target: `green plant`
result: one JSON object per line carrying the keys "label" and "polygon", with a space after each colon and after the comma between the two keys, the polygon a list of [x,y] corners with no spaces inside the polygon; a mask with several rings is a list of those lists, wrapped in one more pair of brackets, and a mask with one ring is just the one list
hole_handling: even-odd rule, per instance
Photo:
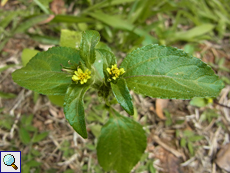
{"label": "green plant", "polygon": [[[27,116],[23,115],[20,120],[19,127],[19,138],[22,143],[26,146],[28,146],[28,153],[22,157],[23,163],[23,168],[22,166],[23,171],[28,172],[31,170],[29,169],[36,167],[36,172],[39,172],[40,170],[40,165],[43,163],[36,161],[36,157],[40,156],[41,155],[40,151],[36,150],[34,146],[37,143],[41,141],[48,136],[48,132],[44,132],[38,133],[38,129],[36,128],[32,125],[33,115],[31,115]],[[31,135],[32,133],[32,137]]]}
{"label": "green plant", "polygon": [[[30,172],[31,169],[35,168],[37,169],[33,172],[40,172],[41,170],[40,166],[42,163],[38,161],[37,160],[36,158],[41,155],[40,151],[36,149],[35,145],[39,142],[46,138],[48,136],[48,132],[38,132],[39,130],[32,125],[33,115],[25,116],[27,115],[22,115],[19,121],[18,126],[18,134],[20,141],[22,145],[18,146],[18,142],[17,140],[13,140],[12,139],[10,148],[7,150],[14,151],[22,150],[22,146],[27,147],[26,154],[24,153],[22,157],[22,161],[23,165],[22,168],[23,172]],[[7,131],[11,130],[14,123],[14,119],[12,116],[1,114],[1,109],[0,111],[0,128],[6,129]]]}
{"label": "green plant", "polygon": [[[194,155],[194,147],[193,143],[199,141],[203,139],[203,136],[197,135],[192,131],[186,130],[184,132],[183,130],[182,136],[180,142],[181,147],[185,148],[187,144],[187,146],[189,151],[192,156]],[[178,132],[177,132],[178,134],[180,133]]]}
{"label": "green plant", "polygon": [[[60,47],[54,47],[45,52],[39,53],[31,59],[25,67],[15,71],[12,75],[14,81],[24,87],[46,95],[65,95],[64,102],[64,111],[66,118],[75,131],[84,138],[87,138],[84,108],[84,95],[89,88],[93,88],[98,91],[98,96],[103,98],[105,103],[104,109],[108,111],[110,117],[107,123],[102,127],[97,146],[97,154],[100,165],[107,171],[112,170],[117,170],[117,172],[130,172],[134,165],[138,162],[146,147],[146,139],[145,132],[140,124],[128,117],[121,115],[111,107],[114,102],[112,95],[114,95],[116,99],[121,106],[128,114],[133,115],[134,111],[132,100],[129,90],[133,90],[137,93],[158,98],[183,99],[190,99],[194,97],[216,97],[223,87],[223,83],[208,65],[202,62],[201,60],[189,55],[181,50],[175,48],[151,44],[134,50],[124,59],[119,68],[117,66],[117,61],[115,56],[106,44],[99,42],[100,36],[97,31],[84,31],[82,33],[64,30],[61,35]],[[68,33],[69,39],[64,39]],[[70,37],[71,33],[75,35]]]}

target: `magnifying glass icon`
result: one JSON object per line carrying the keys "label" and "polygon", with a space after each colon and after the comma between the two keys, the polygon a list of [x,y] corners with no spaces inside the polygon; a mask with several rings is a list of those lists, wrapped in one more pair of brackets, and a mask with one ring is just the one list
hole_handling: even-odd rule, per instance
{"label": "magnifying glass icon", "polygon": [[15,159],[13,155],[9,154],[8,154],[4,156],[3,160],[4,164],[8,166],[12,166],[16,171],[18,168],[14,163],[15,163]]}

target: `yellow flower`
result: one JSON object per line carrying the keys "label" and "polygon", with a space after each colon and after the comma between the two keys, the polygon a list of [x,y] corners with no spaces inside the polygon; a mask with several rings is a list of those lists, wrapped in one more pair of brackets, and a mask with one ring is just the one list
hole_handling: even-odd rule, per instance
{"label": "yellow flower", "polygon": [[73,73],[76,73],[72,76],[72,80],[76,82],[77,84],[79,80],[81,84],[83,84],[87,82],[87,80],[91,78],[90,74],[92,73],[87,69],[84,73],[79,67],[78,70]]}
{"label": "yellow flower", "polygon": [[[116,80],[118,77],[124,73],[125,73],[124,68],[119,69],[117,68],[117,64],[115,64],[111,66],[113,67],[111,68],[107,68],[108,73],[111,75],[112,79]],[[111,79],[108,80],[111,81]]]}

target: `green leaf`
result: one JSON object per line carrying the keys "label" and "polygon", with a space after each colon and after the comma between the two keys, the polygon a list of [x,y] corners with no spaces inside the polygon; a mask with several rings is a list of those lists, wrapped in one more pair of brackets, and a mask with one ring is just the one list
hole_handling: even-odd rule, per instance
{"label": "green leaf", "polygon": [[83,138],[87,138],[87,133],[86,129],[85,118],[83,102],[83,97],[86,91],[88,90],[89,86],[85,84],[81,85],[82,84],[71,84],[68,88],[65,96],[64,103],[64,111],[66,118],[70,124],[78,134],[82,136]]}
{"label": "green leaf", "polygon": [[212,103],[213,99],[212,101],[212,98],[205,98],[195,97],[190,101],[190,105],[201,107],[204,107],[211,103]]}
{"label": "green leaf", "polygon": [[188,147],[189,151],[192,156],[194,155],[194,150],[193,146],[191,142],[188,142]]}
{"label": "green leaf", "polygon": [[101,134],[98,140],[97,151],[98,161],[105,171],[115,170],[119,173],[129,173],[131,170],[137,163],[140,159],[146,147],[147,143],[145,133],[141,125],[129,118],[125,117],[114,111],[114,116],[102,127]]}
{"label": "green leaf", "polygon": [[7,99],[14,98],[17,96],[15,94],[11,93],[5,93],[0,91],[0,98]]}
{"label": "green leaf", "polygon": [[33,116],[34,115],[27,115],[29,116],[25,115],[22,115],[21,120],[20,120],[24,127],[28,126],[32,124]]}
{"label": "green leaf", "polygon": [[40,151],[39,151],[35,149],[31,148],[31,151],[32,155],[36,156],[40,156],[41,155]]}
{"label": "green leaf", "polygon": [[123,61],[120,67],[126,71],[123,76],[126,80],[128,87],[138,93],[156,98],[185,99],[190,99],[194,97],[214,97],[218,95],[220,91],[224,86],[223,82],[222,82],[210,67],[199,59],[187,54],[181,50],[175,48],[156,45],[148,45],[141,48],[135,50],[129,54],[127,56]]}
{"label": "green leaf", "polygon": [[60,38],[59,40],[59,38],[45,35],[33,34],[28,34],[30,38],[42,44],[49,45],[59,45]]}
{"label": "green leaf", "polygon": [[[12,116],[6,115],[2,115],[0,114],[0,127],[6,128],[6,129],[10,131],[10,130],[12,127],[14,123],[14,120]],[[2,112],[4,108],[0,108],[0,113]]]}
{"label": "green leaf", "polygon": [[190,130],[184,130],[183,132],[183,136],[190,138],[190,137],[194,135],[194,132]]}
{"label": "green leaf", "polygon": [[7,12],[9,13],[5,15],[3,19],[2,17],[1,20],[0,26],[3,28],[7,27],[12,20],[20,14],[19,11],[9,11],[11,12]]}
{"label": "green leaf", "polygon": [[137,27],[128,21],[126,20],[124,20],[120,17],[116,15],[113,16],[111,15],[106,14],[99,10],[88,14],[89,15],[97,20],[101,21],[110,26],[114,28],[125,30],[132,32],[140,36],[144,36],[145,38],[143,44],[157,43],[157,39],[150,35],[149,33],[142,29],[137,28]]}
{"label": "green leaf", "polygon": [[111,52],[107,50],[103,49],[96,49],[96,53],[97,51],[100,55],[97,56],[101,56],[103,60],[103,68],[105,71],[107,67],[108,67],[112,68],[110,67],[118,62],[117,61],[115,55]]}
{"label": "green leaf", "polygon": [[22,62],[23,66],[27,66],[26,65],[30,60],[31,58],[32,60],[32,56],[33,57],[40,51],[37,50],[25,48],[26,49],[23,49],[21,57],[22,58]]}
{"label": "green leaf", "polygon": [[88,13],[90,11],[100,9],[106,7],[115,6],[113,5],[118,5],[131,2],[136,1],[134,0],[113,0],[111,1],[104,1],[97,3],[96,3],[93,5],[84,10],[83,13]]}
{"label": "green leaf", "polygon": [[105,78],[106,81],[109,76],[107,70],[105,70],[109,67],[110,69],[112,65],[117,64],[117,61],[115,55],[111,52],[107,50],[103,49],[96,49],[96,52],[97,58],[103,62],[103,69],[104,75],[102,75],[106,77]]}
{"label": "green leaf", "polygon": [[38,162],[34,160],[31,160],[25,163],[28,167],[37,167],[41,165],[43,163]]}
{"label": "green leaf", "polygon": [[199,141],[203,139],[204,137],[203,136],[195,135],[190,137],[189,136],[188,141],[193,142]]}
{"label": "green leaf", "polygon": [[96,59],[93,65],[94,68],[96,73],[98,73],[94,76],[96,77],[100,80],[102,81],[104,77],[103,68],[103,58],[97,51],[96,53]]}
{"label": "green leaf", "polygon": [[21,142],[26,145],[30,143],[30,140],[31,138],[28,131],[24,128],[22,127],[20,127],[19,132],[19,137]]}
{"label": "green leaf", "polygon": [[34,0],[34,1],[41,9],[45,14],[50,14],[49,11],[45,5],[38,0]]}
{"label": "green leaf", "polygon": [[52,104],[54,104],[58,106],[63,107],[64,100],[64,96],[60,96],[50,95],[48,97]]}
{"label": "green leaf", "polygon": [[41,141],[42,140],[46,137],[47,137],[49,133],[48,132],[45,132],[38,134],[34,136],[32,140],[34,143],[37,142]]}
{"label": "green leaf", "polygon": [[61,32],[60,42],[60,46],[66,47],[70,47],[79,49],[82,37],[82,32],[73,31],[65,29],[62,29]]}
{"label": "green leaf", "polygon": [[87,30],[89,31],[84,31],[82,34],[82,38],[80,46],[80,53],[81,57],[85,62],[88,67],[89,69],[92,63],[93,64],[95,61],[96,57],[95,52],[95,48],[98,43],[100,39],[100,35],[97,31]]}
{"label": "green leaf", "polygon": [[182,138],[180,141],[180,146],[184,148],[186,146],[186,142],[187,143],[185,138]]}
{"label": "green leaf", "polygon": [[0,68],[0,73],[6,70],[11,67],[14,67],[16,65],[14,64],[9,64],[11,65],[7,65],[5,66]]}
{"label": "green leaf", "polygon": [[57,23],[61,23],[59,22],[66,23],[79,23],[90,22],[94,22],[94,20],[90,18],[84,17],[75,16],[69,15],[55,15],[54,19],[50,22],[54,23],[52,22]]}
{"label": "green leaf", "polygon": [[96,49],[104,49],[111,52],[111,48],[105,43],[104,42],[100,42],[96,45]]}
{"label": "green leaf", "polygon": [[98,124],[92,124],[90,128],[94,136],[97,138],[99,137],[102,126]]}
{"label": "green leaf", "polygon": [[184,40],[186,41],[198,36],[204,35],[206,33],[212,31],[215,26],[211,24],[202,24],[202,25],[195,27],[187,31],[177,32],[175,35],[175,39],[178,40]]}
{"label": "green leaf", "polygon": [[123,78],[119,78],[121,79],[118,79],[117,83],[115,84],[111,82],[111,85],[113,93],[117,100],[125,111],[129,114],[132,115],[134,114],[133,104],[132,102],[132,98],[129,92],[129,90],[125,81]]}
{"label": "green leaf", "polygon": [[32,15],[27,18],[23,21],[21,21],[19,25],[14,31],[14,33],[22,33],[24,32],[31,27],[37,24],[46,20],[46,19],[50,17],[51,16],[47,15],[41,14],[43,15]]}
{"label": "green leaf", "polygon": [[20,85],[24,87],[46,95],[64,95],[66,91],[68,86],[72,83],[71,75],[61,71],[62,67],[61,64],[66,67],[70,66],[68,63],[69,59],[71,63],[80,63],[80,56],[79,51],[73,48],[61,47],[53,47],[47,51],[39,53],[29,61],[29,63],[24,67],[12,73],[13,81]]}

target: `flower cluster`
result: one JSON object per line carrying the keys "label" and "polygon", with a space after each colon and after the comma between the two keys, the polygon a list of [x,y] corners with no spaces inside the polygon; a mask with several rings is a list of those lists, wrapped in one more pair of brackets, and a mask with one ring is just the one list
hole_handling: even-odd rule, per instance
{"label": "flower cluster", "polygon": [[[112,79],[116,80],[119,76],[125,73],[124,68],[119,69],[117,68],[117,64],[112,65],[112,68],[107,68],[108,73],[112,76]],[[111,81],[111,79],[108,80]]]}
{"label": "flower cluster", "polygon": [[72,76],[72,80],[76,82],[77,84],[79,80],[81,84],[83,84],[87,82],[87,80],[91,78],[90,74],[92,74],[90,73],[92,72],[87,69],[84,73],[79,67],[78,70],[73,73],[76,73]]}

